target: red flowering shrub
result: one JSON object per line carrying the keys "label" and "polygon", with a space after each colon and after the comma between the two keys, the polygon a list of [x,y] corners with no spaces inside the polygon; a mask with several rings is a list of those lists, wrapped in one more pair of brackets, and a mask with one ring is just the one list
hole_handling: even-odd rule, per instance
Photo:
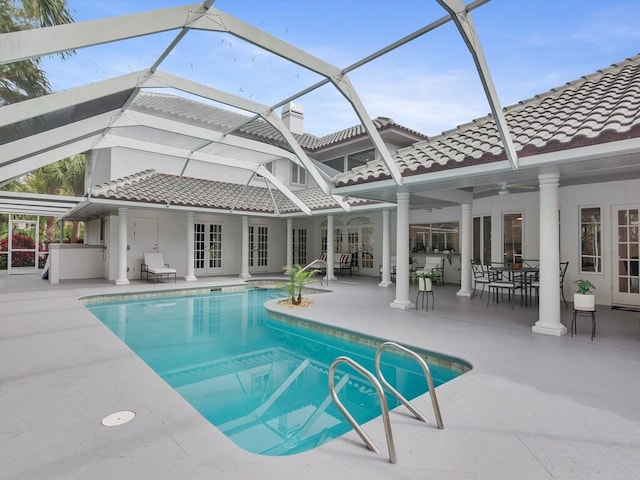
{"label": "red flowering shrub", "polygon": [[[20,252],[14,250],[18,249],[29,249],[33,250],[35,247],[35,241],[29,236],[17,233],[14,233],[12,237],[12,263],[12,267],[34,267],[34,254],[31,252]],[[2,238],[0,241],[0,252],[8,252],[8,238]],[[0,257],[0,270],[7,270],[7,254],[2,254]]]}

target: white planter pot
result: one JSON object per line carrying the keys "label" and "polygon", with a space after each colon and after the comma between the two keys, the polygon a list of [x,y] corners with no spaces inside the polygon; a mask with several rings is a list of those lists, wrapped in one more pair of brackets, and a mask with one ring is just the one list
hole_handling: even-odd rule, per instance
{"label": "white planter pot", "polygon": [[419,291],[432,291],[432,279],[430,278],[426,278],[418,277],[418,287]]}
{"label": "white planter pot", "polygon": [[579,310],[590,311],[595,310],[595,294],[586,294],[574,293],[574,309]]}

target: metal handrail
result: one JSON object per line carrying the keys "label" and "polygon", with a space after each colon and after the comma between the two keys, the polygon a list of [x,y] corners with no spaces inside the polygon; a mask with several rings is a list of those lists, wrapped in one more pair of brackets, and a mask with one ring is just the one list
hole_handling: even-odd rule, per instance
{"label": "metal handrail", "polygon": [[421,413],[403,396],[393,387],[385,379],[380,366],[380,358],[383,351],[384,350],[392,347],[398,349],[414,358],[421,365],[428,383],[428,387],[437,423],[437,428],[442,429],[444,428],[440,411],[431,374],[428,366],[424,359],[415,352],[405,347],[394,342],[385,342],[377,349],[375,357],[375,364],[376,372],[381,383],[408,409],[421,421],[428,422],[427,418]]}
{"label": "metal handrail", "polygon": [[368,379],[374,386],[378,395],[381,407],[385,432],[388,448],[390,463],[397,463],[396,453],[392,433],[387,402],[381,385],[374,375],[349,357],[341,356],[334,360],[329,369],[329,387],[332,398],[339,409],[369,449],[379,454],[380,452],[374,443],[355,420],[341,402],[338,398],[335,388],[334,383],[335,370],[340,363],[346,363]]}
{"label": "metal handrail", "polygon": [[[318,259],[314,259],[312,262],[302,268],[300,271],[305,271],[313,266],[317,264],[321,264],[321,268],[327,269],[327,262],[323,260]],[[329,286],[329,278],[327,273],[327,286]],[[321,287],[323,285],[322,281],[322,277],[320,277],[320,283]]]}

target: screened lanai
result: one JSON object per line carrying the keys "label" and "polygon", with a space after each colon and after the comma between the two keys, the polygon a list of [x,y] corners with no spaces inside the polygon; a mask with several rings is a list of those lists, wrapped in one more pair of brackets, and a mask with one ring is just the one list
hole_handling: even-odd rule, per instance
{"label": "screened lanai", "polygon": [[[393,212],[397,220],[395,239],[397,258],[408,258],[408,225],[416,213],[454,206],[459,209],[461,230],[469,232],[477,200],[525,189],[536,192],[548,189],[553,193],[539,196],[540,240],[558,238],[558,189],[561,185],[578,185],[637,177],[637,62],[635,57],[503,110],[481,47],[483,35],[474,28],[473,15],[491,5],[440,0],[438,15],[412,16],[406,36],[390,39],[379,33],[368,52],[350,53],[338,66],[310,47],[286,42],[286,32],[270,32],[267,24],[250,24],[226,12],[223,3],[207,2],[111,18],[88,19],[74,24],[2,35],[0,64],[75,49],[79,56],[91,51],[95,64],[84,63],[77,84],[43,97],[0,108],[0,185],[43,165],[77,153],[92,152],[87,185],[101,184],[102,198],[90,189],[71,215],[98,215],[101,203],[112,202],[111,209],[125,208],[130,198],[108,198],[108,181],[123,182],[136,171],[105,179],[100,167],[110,151],[137,152],[147,157],[152,168],[160,155],[171,158],[173,178],[161,203],[149,201],[145,208],[184,209],[178,200],[184,179],[201,177],[234,185],[236,196],[227,200],[228,214],[299,218],[353,211],[354,206]],[[371,113],[352,78],[369,74],[376,64],[387,69],[386,59],[398,55],[407,45],[422,42],[446,28],[455,30],[465,56],[477,73],[468,88],[481,88],[490,114],[431,137]],[[354,127],[330,130],[324,135],[312,135],[299,126],[299,105],[308,106],[319,91],[332,91],[331,108],[345,109]],[[112,76],[97,66],[105,44],[132,49],[145,39],[157,45],[156,52]],[[376,155],[344,171],[329,169],[323,153],[331,146],[354,141],[366,136]],[[253,64],[250,89],[240,76],[231,83],[201,80],[203,70],[233,70],[240,63]],[[269,163],[286,160],[311,180],[304,188],[294,187],[270,170]],[[461,296],[470,294],[470,234],[461,246]],[[185,111],[181,100],[171,100],[151,111],[143,106],[150,98],[167,94],[198,103]],[[257,208],[235,208],[252,188],[263,188],[264,200]],[[559,259],[553,250],[540,248],[541,268],[552,274]],[[396,284],[397,298],[392,307],[410,307],[408,280]],[[556,327],[556,289],[541,293],[555,309],[544,313]],[[388,273],[390,251],[380,257],[385,277]],[[395,64],[395,68],[424,60],[419,55]],[[304,109],[305,121],[324,112]],[[174,65],[182,59],[190,67],[177,72]],[[398,130],[410,144],[401,146],[396,140]],[[274,84],[288,86],[281,95]],[[408,279],[407,272],[398,271],[399,278]]]}

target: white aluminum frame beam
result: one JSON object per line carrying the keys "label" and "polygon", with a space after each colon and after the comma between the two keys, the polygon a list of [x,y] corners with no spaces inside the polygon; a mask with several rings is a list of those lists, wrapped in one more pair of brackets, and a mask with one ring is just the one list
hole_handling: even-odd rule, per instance
{"label": "white aluminum frame beam", "polygon": [[[143,126],[159,130],[167,131],[201,139],[209,144],[214,143],[222,145],[274,156],[281,158],[288,158],[298,163],[300,162],[293,153],[279,147],[263,143],[258,141],[236,136],[225,136],[222,132],[218,132],[207,128],[190,125],[182,122],[161,117],[133,110],[126,110],[121,117],[112,124],[112,128],[132,126]],[[243,168],[239,164],[238,168]]]}
{"label": "white aluminum frame beam", "polygon": [[49,113],[93,100],[113,94],[131,89],[148,80],[149,71],[137,71],[110,79],[26,100],[17,103],[6,105],[0,108],[0,127]]}
{"label": "white aluminum frame beam", "polygon": [[501,137],[507,157],[513,169],[519,169],[519,162],[515,147],[512,141],[509,131],[490,72],[486,59],[482,50],[474,24],[468,7],[460,0],[437,0],[440,5],[447,11],[453,20],[459,32],[466,44],[472,56],[482,84],[491,110]]}
{"label": "white aluminum frame beam", "polygon": [[200,3],[127,15],[67,24],[56,26],[7,33],[0,36],[0,64],[4,64],[27,59],[111,42],[136,37],[182,28],[188,26],[190,19],[196,19],[207,12]]}
{"label": "white aluminum frame beam", "polygon": [[0,165],[0,187],[8,182],[36,169],[64,158],[70,157],[77,154],[85,152],[93,147],[99,135],[89,137],[48,150],[48,151],[33,155],[19,161],[4,165]]}
{"label": "white aluminum frame beam", "polygon": [[[341,69],[260,30],[216,9],[210,9],[211,15],[207,14],[191,24],[191,27],[229,33],[248,42],[327,78],[331,81],[352,106],[372,140],[392,176],[398,185],[402,185],[402,176],[369,116],[355,89]],[[321,187],[325,193],[329,193],[328,186],[324,180],[319,180],[315,167],[309,168],[305,159],[301,157],[301,160],[314,179]],[[298,154],[297,150],[290,141],[297,143],[291,135],[287,140]],[[269,121],[262,113],[262,117]],[[280,127],[276,127],[284,134]]]}
{"label": "white aluminum frame beam", "polygon": [[76,142],[79,139],[100,134],[104,129],[110,125],[114,117],[120,111],[111,111],[96,116],[43,132],[8,143],[0,146],[0,166],[9,164],[14,162],[18,159],[29,156],[35,151],[45,151],[62,145],[66,143]]}
{"label": "white aluminum frame beam", "polygon": [[[270,172],[265,167],[261,165],[254,171],[263,177],[276,187],[279,190],[290,200],[302,211],[309,216],[313,215],[311,209],[298,198],[292,191]],[[277,211],[277,206],[274,201],[274,207]]]}

